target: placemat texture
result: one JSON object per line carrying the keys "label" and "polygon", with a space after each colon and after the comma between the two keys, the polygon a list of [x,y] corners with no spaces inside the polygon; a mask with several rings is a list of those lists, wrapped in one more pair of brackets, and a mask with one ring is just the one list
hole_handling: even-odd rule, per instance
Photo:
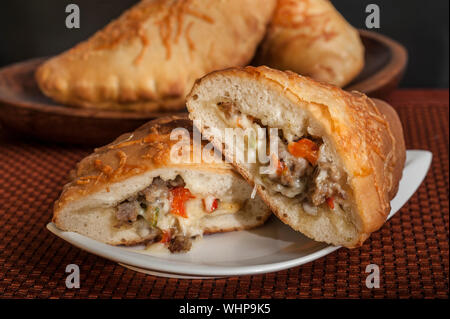
{"label": "placemat texture", "polygon": [[[448,90],[405,90],[394,92],[388,99],[396,107],[403,122],[408,149],[427,149],[433,152],[433,161],[428,176],[415,195],[381,230],[373,234],[362,247],[354,250],[342,249],[314,262],[287,270],[269,274],[212,280],[185,280],[161,278],[142,274],[128,270],[114,263],[87,253],[66,243],[46,230],[45,226],[50,221],[53,201],[57,198],[68,173],[78,160],[89,153],[90,149],[18,140],[3,133],[0,134],[0,297],[39,298],[264,298],[345,298],[448,297],[448,282],[449,260],[448,246],[449,234],[449,188],[448,181],[449,123]],[[81,289],[67,289],[65,285],[65,266],[73,263],[79,265],[81,272]],[[372,262],[380,266],[380,289],[367,289],[365,267]]]}

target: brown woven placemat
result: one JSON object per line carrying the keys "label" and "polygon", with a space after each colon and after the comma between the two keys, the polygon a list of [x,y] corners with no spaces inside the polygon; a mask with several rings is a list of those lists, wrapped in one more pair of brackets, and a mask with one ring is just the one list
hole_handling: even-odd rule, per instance
{"label": "brown woven placemat", "polygon": [[[75,248],[48,232],[45,227],[51,218],[52,203],[57,197],[69,171],[80,158],[89,153],[89,149],[68,147],[16,140],[0,134],[0,297],[41,298],[69,298],[74,297],[105,298],[253,298],[364,297],[388,298],[409,297],[448,297],[448,280],[449,260],[448,249],[449,219],[448,150],[449,123],[448,90],[416,91],[418,90],[396,91],[389,99],[397,109],[404,125],[408,149],[427,149],[433,152],[433,161],[428,176],[415,195],[381,230],[375,233],[361,248],[352,250],[343,249],[306,265],[270,274],[211,280],[185,280],[161,278],[142,274],[128,270],[114,263]],[[79,265],[81,272],[81,289],[67,289],[65,285],[65,266],[73,263]],[[372,263],[379,265],[381,278],[379,289],[367,289],[365,267]]]}

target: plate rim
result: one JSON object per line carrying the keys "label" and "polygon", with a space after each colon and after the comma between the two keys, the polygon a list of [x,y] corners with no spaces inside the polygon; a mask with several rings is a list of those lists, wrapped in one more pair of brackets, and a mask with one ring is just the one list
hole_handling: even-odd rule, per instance
{"label": "plate rim", "polygon": [[[339,246],[333,246],[324,244],[323,248],[309,255],[285,261],[273,263],[255,265],[233,266],[223,266],[196,264],[195,268],[191,268],[188,273],[181,271],[179,267],[193,265],[183,261],[175,261],[164,260],[152,255],[144,255],[149,262],[152,262],[154,267],[148,269],[154,271],[173,274],[210,277],[224,277],[250,275],[269,273],[278,271],[302,265],[308,263],[331,253],[342,247]],[[137,263],[135,258],[142,258],[143,254],[120,247],[113,246],[99,242],[95,240],[73,232],[65,232],[60,230],[51,222],[47,224],[47,229],[58,237],[68,242],[76,247],[103,258],[137,268],[147,269],[141,264]],[[71,241],[69,237],[80,237],[85,241],[90,242],[94,245],[94,249],[87,245],[78,241]],[[115,251],[114,257],[102,250],[98,250],[94,252],[95,247],[106,246],[107,250],[111,250]]]}
{"label": "plate rim", "polygon": [[[156,256],[146,255],[144,256],[153,263],[152,268],[143,267],[143,265],[138,263],[135,258],[142,258],[143,254],[120,247],[113,246],[99,242],[95,240],[73,232],[65,232],[60,230],[51,222],[46,225],[48,230],[58,237],[79,248],[93,254],[118,263],[155,272],[160,272],[173,275],[178,275],[192,277],[225,277],[249,275],[254,275],[279,271],[305,264],[320,258],[337,250],[342,247],[318,243],[325,246],[323,248],[308,255],[280,262],[256,265],[232,266],[221,266],[196,264],[196,268],[190,268],[189,272],[185,272],[179,268],[187,269],[183,266],[193,265],[183,261],[170,261],[161,259]],[[420,180],[411,193],[413,195],[422,184],[429,170],[433,156],[431,152],[427,150],[407,150],[411,154],[421,153],[424,157],[424,163],[426,167]],[[112,250],[118,252],[113,256],[102,250],[94,249],[99,246],[105,246],[106,250]],[[82,237],[84,241],[88,240],[88,245],[70,239],[73,236],[78,237]],[[395,213],[391,211],[387,219],[388,220],[393,216],[409,201],[410,196]],[[94,248],[89,246],[89,242],[94,243]],[[135,257],[129,259],[128,256]]]}

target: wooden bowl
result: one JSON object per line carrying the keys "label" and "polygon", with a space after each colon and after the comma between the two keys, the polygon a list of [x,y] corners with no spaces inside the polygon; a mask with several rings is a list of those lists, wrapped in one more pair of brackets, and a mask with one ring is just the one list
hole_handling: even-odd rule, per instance
{"label": "wooden bowl", "polygon": [[350,91],[356,90],[364,93],[371,97],[382,98],[398,87],[406,68],[408,60],[408,54],[406,48],[398,42],[378,33],[365,30],[359,30],[360,35],[365,49],[365,65],[361,73],[344,89]]}
{"label": "wooden bowl", "polygon": [[[45,58],[37,58],[8,66],[0,69],[0,123],[2,127],[16,134],[29,136],[48,141],[88,145],[100,145],[108,143],[121,134],[133,130],[142,124],[152,119],[166,115],[182,114],[186,111],[177,113],[108,111],[77,108],[61,105],[44,96],[40,91],[34,79],[34,73],[38,65],[43,62]],[[407,63],[407,54],[405,49],[398,43],[386,37],[376,33],[360,30],[361,36],[366,49],[366,64],[364,69],[361,73],[346,89],[360,91],[375,97],[381,97],[397,87]]]}
{"label": "wooden bowl", "polygon": [[185,114],[185,111],[167,113],[159,112],[127,112],[76,108],[58,104],[42,94],[35,81],[34,73],[37,68],[46,58],[37,58],[8,66],[0,70],[0,123],[3,128],[16,134],[25,135],[48,141],[84,145],[92,145],[96,146],[108,143],[123,133],[131,131],[148,121],[166,115]]}

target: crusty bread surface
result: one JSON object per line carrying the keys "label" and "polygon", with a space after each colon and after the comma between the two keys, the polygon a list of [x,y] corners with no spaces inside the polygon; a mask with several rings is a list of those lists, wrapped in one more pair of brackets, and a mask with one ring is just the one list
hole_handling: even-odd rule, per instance
{"label": "crusty bread surface", "polygon": [[36,72],[36,80],[42,92],[56,101],[65,104],[83,108],[148,111],[175,110],[185,109],[184,99],[196,79],[211,71],[228,67],[246,65],[253,57],[258,44],[263,37],[275,5],[275,0],[264,0],[264,5],[258,0],[238,0],[212,1],[190,0],[144,0],[139,2],[90,38],[71,49],[45,62]]}
{"label": "crusty bread surface", "polygon": [[[214,72],[197,81],[187,99],[187,106],[192,120],[198,125],[204,136],[215,144],[233,164],[241,175],[251,184],[256,184],[258,192],[266,203],[281,220],[295,229],[316,240],[349,247],[359,246],[372,233],[383,225],[390,210],[390,201],[396,194],[406,155],[401,123],[395,111],[383,101],[374,101],[359,92],[346,92],[336,87],[326,84],[289,72],[283,72],[265,67],[246,67]],[[312,215],[305,212],[295,199],[291,199],[279,193],[269,191],[257,174],[258,165],[238,160],[235,153],[242,150],[226,146],[209,128],[225,129],[227,127],[238,127],[233,123],[227,123],[223,114],[217,104],[224,101],[233,103],[243,113],[259,120],[264,126],[281,129],[285,134],[301,135],[305,133],[322,138],[327,150],[326,156],[345,172],[348,180],[344,186],[348,189],[347,210],[337,209],[332,211],[326,207],[320,207],[318,215]]]}
{"label": "crusty bread surface", "polygon": [[258,51],[256,60],[258,64],[265,65],[282,70],[289,70],[315,79],[342,87],[351,82],[360,72],[364,65],[364,47],[357,30],[351,26],[333,6],[329,0],[278,0],[277,6],[266,35]]}
{"label": "crusty bread surface", "polygon": [[[172,129],[186,129],[192,135],[192,123],[186,117],[172,116],[149,122],[133,132],[125,134],[106,146],[100,148],[79,162],[76,168],[71,174],[71,181],[65,185],[62,194],[54,206],[53,222],[62,230],[73,231],[106,243],[117,245],[133,245],[145,242],[150,234],[144,220],[116,227],[115,210],[117,205],[126,199],[149,186],[156,177],[169,181],[181,176],[190,192],[195,195],[211,195],[225,202],[241,202],[246,203],[237,213],[203,217],[197,226],[204,234],[252,228],[263,224],[270,215],[270,211],[260,198],[251,199],[252,188],[233,170],[231,165],[223,162],[219,156],[216,162],[208,163],[204,162],[198,163],[173,163],[170,154],[171,147],[180,140],[170,140]],[[189,219],[180,219],[183,227],[189,227]],[[193,144],[191,144],[190,153],[192,161]]]}

